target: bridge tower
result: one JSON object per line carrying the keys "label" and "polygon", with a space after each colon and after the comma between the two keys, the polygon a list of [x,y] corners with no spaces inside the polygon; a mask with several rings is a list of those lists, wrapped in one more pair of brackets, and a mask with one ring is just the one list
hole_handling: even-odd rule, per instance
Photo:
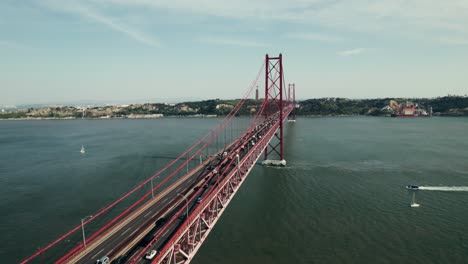
{"label": "bridge tower", "polygon": [[[264,151],[264,159],[263,164],[268,165],[285,166],[286,162],[284,158],[283,129],[283,116],[284,112],[283,105],[284,104],[283,97],[283,90],[284,80],[282,58],[281,52],[278,57],[270,57],[266,53],[265,60],[265,97],[264,118],[268,119],[271,113],[279,112],[279,127],[274,137],[276,139],[274,143],[270,142],[266,147]],[[268,158],[274,152],[279,158],[279,160],[269,160]]]}
{"label": "bridge tower", "polygon": [[293,109],[289,115],[288,118],[288,122],[295,122],[296,120],[296,110],[295,91],[295,85],[294,83],[288,85],[288,103],[289,101],[292,105],[293,103]]}

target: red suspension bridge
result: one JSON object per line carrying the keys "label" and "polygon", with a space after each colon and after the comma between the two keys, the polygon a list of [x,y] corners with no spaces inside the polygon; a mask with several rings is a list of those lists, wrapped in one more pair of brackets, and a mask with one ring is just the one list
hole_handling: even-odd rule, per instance
{"label": "red suspension bridge", "polygon": [[[295,121],[295,86],[291,83],[285,91],[282,54],[277,57],[267,56],[255,79],[237,105],[214,127],[194,144],[163,168],[117,200],[93,215],[82,219],[81,223],[22,262],[27,263],[96,263],[99,258],[114,263],[189,263],[195,255],[254,166],[264,152],[263,164],[283,166],[287,163],[284,159],[283,124],[285,120]],[[213,154],[209,156],[209,151],[222,135],[226,135],[228,127],[232,125],[241,108],[246,104],[263,73],[265,84],[265,97],[262,104],[256,109],[256,113],[242,129],[236,139],[225,143],[221,149],[217,143]],[[107,219],[107,215],[124,201],[130,199],[134,202],[108,221],[98,221],[98,219]],[[97,223],[104,223],[98,227],[94,226],[95,232],[88,238],[85,234],[85,227]],[[79,239],[79,245],[65,247],[64,242]],[[138,196],[138,191],[150,185],[150,191]],[[153,181],[158,182],[153,187]],[[193,165],[189,171],[189,164]]]}

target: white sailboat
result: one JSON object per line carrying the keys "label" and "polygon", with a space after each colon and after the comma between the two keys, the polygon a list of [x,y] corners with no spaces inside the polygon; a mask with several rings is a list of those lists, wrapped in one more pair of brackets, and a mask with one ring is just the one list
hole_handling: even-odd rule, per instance
{"label": "white sailboat", "polygon": [[83,145],[82,146],[80,152],[81,154],[85,154],[85,149]]}
{"label": "white sailboat", "polygon": [[410,207],[415,208],[420,206],[420,204],[416,203],[415,196],[415,192],[413,192],[412,203],[411,201]]}

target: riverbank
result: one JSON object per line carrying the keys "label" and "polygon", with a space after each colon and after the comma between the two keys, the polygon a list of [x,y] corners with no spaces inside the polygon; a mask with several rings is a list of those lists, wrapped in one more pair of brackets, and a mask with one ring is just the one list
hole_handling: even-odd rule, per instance
{"label": "riverbank", "polygon": [[[111,118],[139,118],[186,117],[215,117],[227,115],[239,103],[241,99],[229,100],[210,100],[172,104],[150,103],[142,104],[96,106],[91,107],[83,106],[50,106],[39,108],[35,108],[8,110],[1,109],[0,119],[27,119],[40,120],[82,118],[104,119]],[[423,110],[436,116],[468,116],[468,96],[447,96],[435,98],[393,98],[369,99],[324,98],[301,100],[296,103],[296,116],[320,117],[337,116],[384,116],[394,114],[404,109],[398,105],[414,105],[418,108],[403,108],[407,111]],[[263,99],[256,100],[250,99],[244,102],[237,114],[244,116],[256,115],[263,103]]]}
{"label": "riverbank", "polygon": [[67,117],[35,117],[13,118],[0,118],[0,121],[25,121],[52,120],[98,120],[121,119],[150,119],[173,118],[215,118],[219,116],[215,115],[191,115],[183,116],[179,115],[167,116],[144,115],[139,115],[137,116],[114,117],[93,117],[89,118],[89,117],[85,118]]}

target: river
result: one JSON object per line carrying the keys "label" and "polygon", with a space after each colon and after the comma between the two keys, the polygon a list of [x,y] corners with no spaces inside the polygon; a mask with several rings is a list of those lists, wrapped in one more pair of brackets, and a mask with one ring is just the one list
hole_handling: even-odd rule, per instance
{"label": "river", "polygon": [[[468,118],[454,118],[400,119],[364,117],[331,117],[327,118],[298,118],[297,123],[285,123],[285,154],[288,165],[284,168],[255,167],[193,261],[194,264],[239,263],[468,263],[468,191],[463,191],[468,185]],[[81,218],[96,212],[151,175],[197,140],[220,120],[216,118],[164,118],[145,120],[72,120],[0,121],[0,258],[3,263],[17,263],[64,232],[79,224]],[[403,187],[408,184],[422,185],[426,188],[417,192],[416,198],[421,207],[409,208],[412,193]],[[82,239],[79,234],[64,243],[75,245]],[[86,155],[78,153],[82,144],[86,147]],[[456,187],[455,191],[446,188]]]}

